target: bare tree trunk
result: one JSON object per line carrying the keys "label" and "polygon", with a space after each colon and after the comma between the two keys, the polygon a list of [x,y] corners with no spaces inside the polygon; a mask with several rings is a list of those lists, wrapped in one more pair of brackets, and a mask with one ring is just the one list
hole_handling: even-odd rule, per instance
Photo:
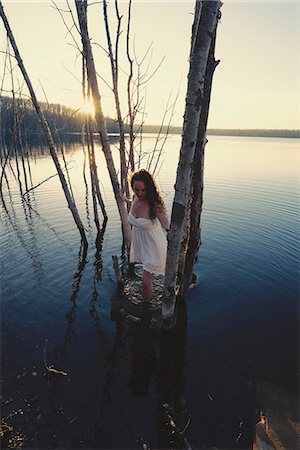
{"label": "bare tree trunk", "polygon": [[95,155],[94,141],[92,128],[91,126],[91,122],[89,121],[88,127],[89,131],[91,147],[90,152],[91,150],[91,160],[94,184],[96,197],[97,197],[104,219],[105,220],[109,219],[108,218],[105,207],[100,190],[98,174],[96,162]]}
{"label": "bare tree trunk", "polygon": [[179,258],[177,275],[178,277],[178,281],[180,281],[182,273],[183,273],[184,269],[186,253],[188,243],[190,234],[190,222],[191,214],[190,216],[192,198],[191,197],[192,194],[190,194],[189,200],[184,219],[182,229]]}
{"label": "bare tree trunk", "polygon": [[[25,166],[24,159],[22,151],[20,144],[20,129],[18,117],[18,112],[15,93],[14,82],[13,70],[11,58],[13,58],[9,52],[8,56],[10,72],[11,79],[12,99],[13,121],[12,142],[16,158],[16,164],[19,182],[21,187],[20,173],[18,161],[18,152],[21,158],[24,178],[25,186],[26,190],[28,190],[27,176]],[[9,51],[9,44],[8,49]]]}
{"label": "bare tree trunk", "polygon": [[[86,121],[85,119],[82,125],[82,145],[84,158],[83,165],[83,177],[86,189],[85,198],[86,209],[88,225],[91,230],[89,211],[89,205],[88,198],[89,196],[88,185],[85,173],[86,171],[86,149],[85,142],[86,132],[87,124],[86,126]],[[84,55],[82,55],[82,92],[83,100],[85,103],[86,99],[86,67]],[[88,136],[87,138],[87,143],[88,141]],[[88,148],[87,151],[89,152]]]}
{"label": "bare tree trunk", "polygon": [[129,196],[129,189],[127,177],[127,169],[125,149],[125,137],[124,124],[121,112],[121,107],[119,98],[118,79],[118,47],[120,32],[121,20],[122,18],[119,13],[118,6],[118,2],[119,1],[115,0],[115,6],[118,23],[115,50],[115,59],[113,53],[108,20],[107,11],[107,1],[103,0],[103,8],[105,25],[107,40],[109,56],[111,65],[111,69],[113,86],[113,90],[119,128],[120,149],[120,161],[121,183],[121,188],[122,192],[126,191],[126,196]]}
{"label": "bare tree trunk", "polygon": [[84,245],[87,246],[87,241],[83,225],[82,223],[75,204],[72,200],[66,181],[58,160],[55,149],[55,145],[47,122],[37,100],[33,87],[27,73],[20,55],[12,32],[3,9],[2,4],[0,0],[0,15],[3,21],[9,39],[12,46],[19,66],[31,96],[31,98],[39,118],[43,128],[50,152],[58,173],[61,183],[67,202],[80,233]]}
{"label": "bare tree trunk", "polygon": [[97,206],[97,202],[95,188],[95,180],[93,167],[92,148],[92,141],[91,143],[92,138],[90,129],[90,125],[89,120],[87,120],[86,125],[87,148],[88,152],[88,158],[90,171],[90,175],[92,194],[92,199],[94,215],[94,219],[98,232],[100,228],[100,226],[98,212]]}
{"label": "bare tree trunk", "polygon": [[194,265],[197,259],[197,255],[201,244],[201,230],[200,226],[203,198],[204,154],[205,156],[205,147],[207,142],[206,133],[209,110],[213,76],[215,70],[220,61],[215,61],[215,52],[216,34],[217,24],[216,27],[210,49],[205,79],[203,106],[201,110],[196,147],[194,156],[191,195],[190,224],[189,240],[185,257],[183,274],[180,281],[180,286],[179,295],[184,296],[187,294],[192,277]]}
{"label": "bare tree trunk", "polygon": [[[190,215],[191,205],[192,197],[191,199],[192,194],[190,193],[188,204],[186,211],[185,216],[183,223],[181,239],[179,259],[177,277],[179,282],[184,270],[185,260],[188,242],[189,241],[190,225]],[[190,60],[193,54],[194,46],[196,41],[196,37],[201,13],[202,2],[198,1],[195,5],[194,19],[192,27],[191,47],[190,52]],[[192,183],[191,185],[191,191],[192,189]]]}
{"label": "bare tree trunk", "polygon": [[88,78],[90,83],[94,105],[96,122],[101,141],[102,147],[106,160],[108,170],[121,219],[123,235],[127,251],[129,252],[131,237],[131,231],[125,206],[120,194],[120,188],[113,160],[109,142],[105,120],[102,110],[100,93],[99,92],[97,78],[93,56],[87,25],[87,0],[75,0],[82,41],[87,67]]}
{"label": "bare tree trunk", "polygon": [[[191,181],[191,170],[195,149],[201,109],[203,105],[204,81],[209,51],[217,18],[219,6],[219,0],[215,1],[204,1],[202,5],[200,19],[195,34],[193,49],[191,55],[186,102],[183,131],[182,142],[175,186],[175,193],[172,210],[171,219],[171,224],[168,239],[168,246],[165,279],[163,293],[163,297],[162,314],[165,321],[172,320],[174,316],[176,296],[176,286],[182,228],[189,197]],[[195,13],[198,6],[198,0],[196,0],[196,4]]]}
{"label": "bare tree trunk", "polygon": [[128,108],[129,122],[129,160],[131,171],[135,171],[134,152],[134,144],[135,136],[133,128],[134,124],[134,113],[132,109],[131,86],[133,75],[133,60],[131,59],[129,47],[130,28],[131,18],[131,8],[132,0],[129,0],[128,7],[128,23],[127,27],[126,48],[127,56],[129,64],[130,70],[128,78],[127,87]]}

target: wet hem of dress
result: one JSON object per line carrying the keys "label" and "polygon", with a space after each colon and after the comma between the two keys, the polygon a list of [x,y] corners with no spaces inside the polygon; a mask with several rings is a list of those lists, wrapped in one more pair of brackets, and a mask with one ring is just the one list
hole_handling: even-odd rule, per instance
{"label": "wet hem of dress", "polygon": [[143,270],[144,270],[155,275],[165,275],[165,270],[154,269],[149,267],[147,269],[147,266],[143,264],[141,260],[137,260],[133,261],[130,261],[130,263],[138,263],[142,264]]}

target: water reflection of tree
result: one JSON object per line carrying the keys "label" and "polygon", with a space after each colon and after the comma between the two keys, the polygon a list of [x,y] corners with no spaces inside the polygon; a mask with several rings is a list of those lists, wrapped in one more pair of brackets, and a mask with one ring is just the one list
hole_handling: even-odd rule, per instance
{"label": "water reflection of tree", "polygon": [[44,276],[43,267],[34,224],[33,218],[31,212],[30,204],[30,200],[26,203],[21,195],[21,202],[24,214],[25,223],[26,223],[28,231],[30,238],[28,243],[24,235],[24,230],[22,230],[18,222],[18,218],[15,209],[15,203],[10,190],[8,186],[8,191],[9,205],[7,205],[1,191],[2,206],[9,223],[19,241],[21,246],[25,251],[28,255],[33,264],[34,272],[40,280]]}
{"label": "water reflection of tree", "polygon": [[131,343],[131,372],[129,388],[130,387],[134,396],[143,396],[148,394],[151,382],[155,381],[158,365],[158,340],[157,331],[153,330],[149,326],[151,322],[151,311],[144,311],[140,323],[135,324],[132,328]]}
{"label": "water reflection of tree", "polygon": [[184,372],[186,360],[186,327],[187,319],[185,302],[183,300],[178,306],[177,322],[174,328],[170,330],[162,330],[160,335],[152,326],[155,311],[143,310],[141,316],[141,321],[132,327],[131,340],[131,368],[130,387],[134,396],[147,396],[152,382],[156,385],[158,397],[157,418],[157,448],[191,448],[185,436],[185,431],[190,419],[186,410],[184,398],[185,383]]}
{"label": "water reflection of tree", "polygon": [[83,272],[87,262],[87,247],[81,244],[78,257],[78,266],[73,278],[72,291],[70,298],[71,306],[69,310],[66,315],[67,321],[67,327],[64,339],[62,346],[55,350],[55,353],[61,354],[66,357],[67,348],[71,344],[72,340],[75,335],[73,328],[73,324],[76,317],[76,313],[77,303],[76,303],[80,288],[80,283],[82,278]]}
{"label": "water reflection of tree", "polygon": [[40,280],[44,276],[43,265],[39,246],[38,245],[38,238],[34,216],[40,220],[55,236],[64,246],[66,248],[68,244],[59,232],[57,232],[54,227],[50,225],[46,219],[41,216],[35,208],[37,205],[34,189],[28,193],[23,193],[21,181],[19,175],[17,179],[21,205],[20,213],[23,209],[23,215],[27,228],[29,239],[27,239],[25,234],[19,223],[22,219],[22,215],[21,217],[17,215],[16,210],[19,205],[16,200],[16,196],[15,192],[11,190],[9,183],[6,190],[7,196],[7,200],[5,199],[2,190],[0,193],[1,205],[9,224],[13,230],[22,247],[28,255],[30,260],[32,261],[34,272]]}
{"label": "water reflection of tree", "polygon": [[97,285],[102,279],[103,262],[102,257],[102,251],[105,229],[106,231],[107,219],[104,219],[102,226],[98,231],[95,243],[94,268],[93,287],[92,298],[90,304],[90,313],[94,321],[97,332],[102,339],[102,345],[108,345],[103,331],[101,325],[101,319],[98,312],[96,308],[98,296],[99,296],[97,289]]}
{"label": "water reflection of tree", "polygon": [[[76,316],[77,300],[80,289],[80,285],[84,269],[87,263],[87,248],[81,245],[78,258],[78,266],[73,278],[72,291],[70,298],[71,303],[71,307],[66,314],[67,322],[67,326],[63,344],[56,352],[65,356],[67,349],[75,336],[74,327],[74,323]],[[101,281],[102,277],[103,262],[102,259],[102,250],[104,235],[106,228],[107,220],[103,221],[102,228],[98,231],[95,243],[94,270],[92,296],[90,304],[90,309],[89,311],[94,321],[97,332],[103,338],[104,334],[100,324],[100,317],[97,311],[96,306],[98,297],[97,282]],[[102,343],[106,342],[104,338]]]}
{"label": "water reflection of tree", "polygon": [[[131,307],[125,302],[129,301],[117,290],[112,300],[112,318],[116,324],[116,332],[112,350],[107,359],[108,363],[108,368],[100,405],[100,412],[96,427],[96,433],[100,437],[101,423],[104,418],[108,405],[120,417],[127,431],[128,436],[135,436],[136,442],[141,442],[141,448],[148,448],[142,433],[122,410],[118,401],[118,407],[114,405],[114,396],[119,393],[117,377],[121,366],[124,367],[123,359],[129,349],[129,388],[132,396],[137,397],[148,396],[151,386],[156,386],[157,396],[157,443],[156,448],[191,448],[184,435],[190,420],[186,410],[183,396],[185,388],[184,370],[186,358],[186,307],[184,301],[179,306],[177,324],[172,330],[165,330],[161,332],[154,327],[154,321],[157,311],[140,309],[136,322],[132,322],[128,317],[128,311]],[[122,377],[124,382],[124,371],[122,371]]]}
{"label": "water reflection of tree", "polygon": [[158,396],[158,411],[157,416],[158,438],[158,448],[191,448],[185,436],[185,431],[189,425],[190,417],[186,409],[184,397],[185,385],[185,381],[184,370],[186,362],[186,342],[187,320],[186,303],[182,299],[178,304],[178,309],[177,322],[174,328],[170,330],[162,330],[160,349],[158,376],[157,382]]}

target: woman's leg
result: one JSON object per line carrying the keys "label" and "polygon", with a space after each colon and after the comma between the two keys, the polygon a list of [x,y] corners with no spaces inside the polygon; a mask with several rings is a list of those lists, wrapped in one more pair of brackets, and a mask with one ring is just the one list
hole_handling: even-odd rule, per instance
{"label": "woman's leg", "polygon": [[153,292],[153,286],[152,284],[153,274],[147,271],[143,270],[142,275],[142,284],[143,288],[142,290],[143,300],[147,302],[148,302],[151,300]]}

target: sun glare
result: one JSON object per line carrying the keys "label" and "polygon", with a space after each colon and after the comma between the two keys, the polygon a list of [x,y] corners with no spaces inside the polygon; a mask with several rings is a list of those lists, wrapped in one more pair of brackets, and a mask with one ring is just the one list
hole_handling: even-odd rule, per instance
{"label": "sun glare", "polygon": [[86,100],[83,101],[81,109],[85,114],[90,115],[94,118],[95,112],[94,106],[92,101],[86,99]]}

